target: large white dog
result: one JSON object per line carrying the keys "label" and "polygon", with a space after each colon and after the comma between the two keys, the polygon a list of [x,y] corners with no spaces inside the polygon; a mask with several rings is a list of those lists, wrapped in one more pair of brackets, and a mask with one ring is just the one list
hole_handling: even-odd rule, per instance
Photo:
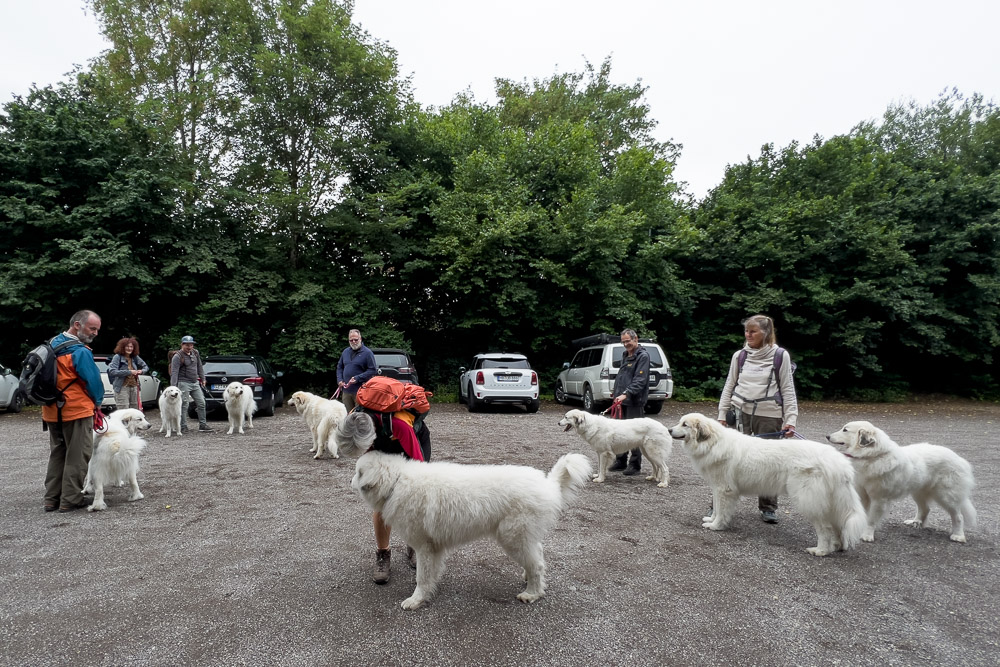
{"label": "large white dog", "polygon": [[412,595],[401,603],[402,609],[415,610],[433,596],[450,550],[482,537],[492,537],[508,555],[524,568],[525,590],[517,596],[518,600],[530,603],[543,597],[545,590],[545,567],[542,540],[555,525],[563,509],[591,475],[590,459],[580,454],[566,454],[559,459],[548,474],[531,467],[508,465],[465,465],[447,462],[420,462],[377,451],[371,451],[358,458],[351,486],[373,510],[381,512],[385,523],[397,531],[415,551],[417,562],[416,587]]}
{"label": "large white dog", "polygon": [[244,425],[246,421],[249,428],[253,428],[252,417],[257,408],[253,395],[253,389],[239,382],[235,381],[228,384],[224,392],[224,402],[228,414],[229,428],[226,434],[233,434],[237,428],[240,434],[244,434]]}
{"label": "large white dog", "polygon": [[598,453],[598,470],[594,477],[594,482],[604,482],[606,473],[616,455],[639,448],[652,467],[652,474],[645,479],[658,481],[658,487],[667,487],[669,482],[669,470],[667,463],[672,450],[672,438],[666,426],[651,418],[620,420],[590,414],[581,410],[572,409],[557,423],[566,431],[573,429]]}
{"label": "large white dog", "polygon": [[161,420],[161,424],[159,432],[166,430],[166,437],[169,438],[172,432],[177,435],[181,435],[181,422],[182,396],[178,387],[174,386],[169,386],[163,390],[158,400],[159,409]]}
{"label": "large white dog", "polygon": [[934,500],[949,513],[952,521],[951,540],[965,543],[964,525],[975,526],[976,512],[969,497],[975,484],[971,466],[966,460],[946,447],[925,443],[913,444],[901,447],[883,431],[866,421],[853,421],[845,425],[843,429],[826,436],[831,443],[846,446],[846,453],[855,469],[855,482],[868,516],[867,529],[862,539],[873,542],[875,529],[892,501],[910,494],[917,503],[917,516],[903,523],[918,528],[925,525],[930,510],[929,501]]}
{"label": "large white dog", "polygon": [[790,496],[795,506],[813,525],[818,537],[818,545],[807,550],[811,555],[822,556],[858,545],[865,528],[865,513],[853,482],[853,470],[847,459],[829,445],[805,440],[766,440],[752,437],[724,427],[717,421],[701,414],[694,413],[683,416],[669,431],[673,438],[682,440],[695,468],[712,488],[714,513],[703,519],[703,527],[721,531],[730,524],[741,496]]}
{"label": "large white dog", "polygon": [[309,451],[315,453],[314,459],[318,459],[323,455],[324,449],[328,450],[332,458],[339,458],[338,446],[334,434],[339,423],[347,414],[346,406],[338,400],[326,399],[320,396],[304,391],[298,391],[292,394],[288,401],[304,419],[312,434],[312,446]]}
{"label": "large white dog", "polygon": [[107,431],[97,439],[84,484],[84,492],[94,490],[94,502],[87,508],[88,512],[105,510],[107,506],[104,499],[104,486],[117,482],[120,486],[125,479],[131,484],[131,492],[127,500],[132,501],[145,497],[140,491],[137,481],[137,473],[139,469],[139,456],[146,446],[146,441],[135,434],[140,430],[146,430],[152,427],[141,411],[134,409],[115,410],[107,420]]}

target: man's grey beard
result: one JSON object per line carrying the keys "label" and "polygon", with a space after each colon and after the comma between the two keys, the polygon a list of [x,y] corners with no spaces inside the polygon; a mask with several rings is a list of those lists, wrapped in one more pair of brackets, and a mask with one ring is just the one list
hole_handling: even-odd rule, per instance
{"label": "man's grey beard", "polygon": [[359,342],[350,342],[349,344],[352,349],[356,351],[356,350],[360,349],[361,345],[361,344],[360,340]]}
{"label": "man's grey beard", "polygon": [[77,334],[77,338],[83,343],[89,345],[93,341],[95,337],[81,332]]}

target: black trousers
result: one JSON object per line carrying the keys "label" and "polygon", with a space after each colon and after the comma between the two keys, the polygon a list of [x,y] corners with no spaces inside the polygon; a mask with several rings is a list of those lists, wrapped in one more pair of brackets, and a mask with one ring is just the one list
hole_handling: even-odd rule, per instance
{"label": "black trousers", "polygon": [[[621,465],[625,465],[628,460],[628,466],[636,469],[640,469],[642,460],[641,450],[637,448],[619,455],[616,458],[617,463]],[[623,402],[622,405],[622,419],[629,419],[640,418],[644,416],[644,406],[630,406]],[[629,459],[630,453],[632,457]]]}

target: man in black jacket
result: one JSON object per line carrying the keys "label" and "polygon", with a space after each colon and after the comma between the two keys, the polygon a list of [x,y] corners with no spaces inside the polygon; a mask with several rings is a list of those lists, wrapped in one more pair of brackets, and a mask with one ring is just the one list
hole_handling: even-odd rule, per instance
{"label": "man in black jacket", "polygon": [[[625,350],[621,366],[617,375],[613,391],[613,403],[622,405],[622,419],[640,418],[644,416],[644,407],[648,397],[649,385],[650,358],[647,351],[639,345],[637,333],[631,329],[626,329],[621,332],[621,342]],[[631,476],[640,472],[642,458],[640,448],[632,449],[630,461],[628,452],[619,455],[608,470],[624,470],[624,475]]]}

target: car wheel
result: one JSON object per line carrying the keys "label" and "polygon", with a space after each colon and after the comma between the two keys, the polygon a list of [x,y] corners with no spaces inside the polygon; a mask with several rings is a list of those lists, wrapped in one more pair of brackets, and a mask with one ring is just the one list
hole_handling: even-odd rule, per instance
{"label": "car wheel", "polygon": [[471,413],[477,412],[479,409],[480,403],[475,397],[473,390],[471,382],[468,386],[467,397],[466,404],[467,402],[468,411]]}
{"label": "car wheel", "polygon": [[9,413],[20,413],[24,407],[25,401],[24,396],[19,390],[15,390],[14,395],[10,404],[7,409]]}
{"label": "car wheel", "polygon": [[584,391],[583,400],[583,404],[584,410],[591,413],[595,412],[596,408],[591,388],[587,386]]}
{"label": "car wheel", "polygon": [[259,409],[260,414],[263,416],[274,416],[275,405],[275,401],[276,397],[272,394],[271,399],[266,403],[262,403]]}
{"label": "car wheel", "polygon": [[555,390],[555,401],[562,405],[566,404],[567,398],[565,391],[561,382],[557,382]]}
{"label": "car wheel", "polygon": [[284,398],[283,387],[279,386],[278,390],[277,395],[274,401],[274,407],[282,407],[284,404]]}
{"label": "car wheel", "polygon": [[527,411],[530,415],[538,412],[540,404],[540,401],[536,399],[529,402],[526,406]]}
{"label": "car wheel", "polygon": [[459,382],[458,395],[458,403],[461,404],[467,402],[463,399],[462,395],[461,386],[461,381]]}
{"label": "car wheel", "polygon": [[663,401],[656,401],[654,402],[647,402],[644,407],[644,412],[647,414],[659,414],[661,411],[663,405]]}

